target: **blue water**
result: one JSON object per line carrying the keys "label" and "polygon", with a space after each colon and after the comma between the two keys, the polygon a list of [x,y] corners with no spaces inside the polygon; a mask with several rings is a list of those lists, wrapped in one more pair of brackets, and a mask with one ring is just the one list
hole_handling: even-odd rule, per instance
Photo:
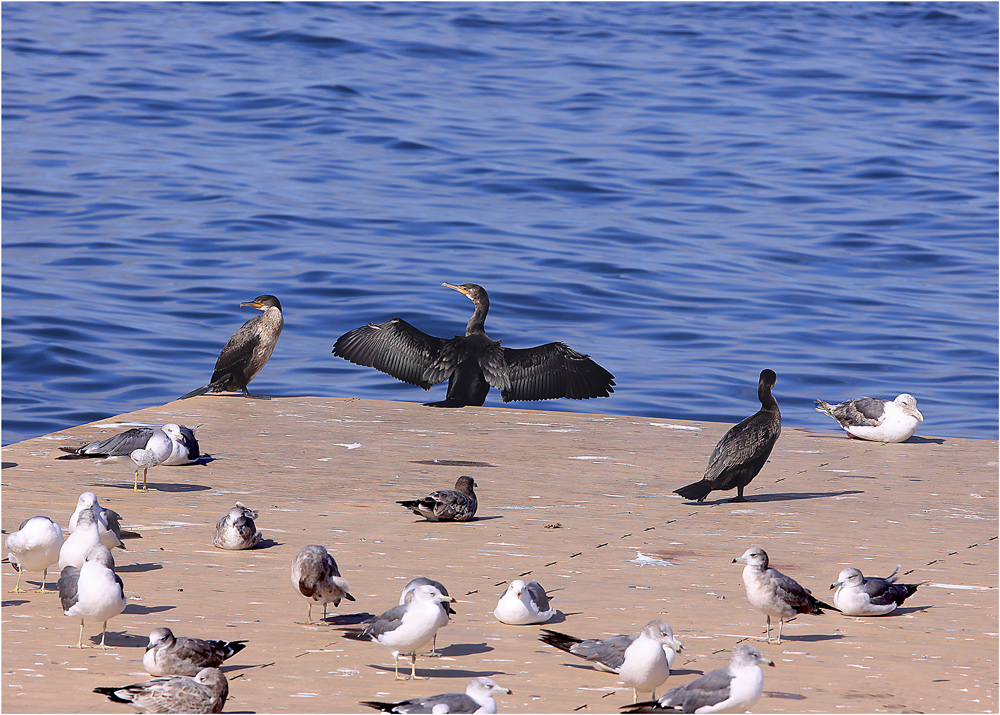
{"label": "blue water", "polygon": [[996,438],[998,409],[997,70],[998,6],[994,3],[423,4],[3,3],[2,399],[4,444],[166,401],[206,382],[223,343],[254,311],[237,304],[266,292],[281,298],[287,323],[272,359],[251,387],[255,392],[422,401],[443,398],[443,385],[428,393],[330,355],[333,340],[354,326],[399,315],[435,336],[461,333],[472,305],[440,282],[481,282],[493,299],[487,330],[512,348],[561,339],[613,371],[619,384],[611,399],[514,404],[522,407],[734,422],[756,410],[755,387],[760,368],[773,368],[785,425],[834,432],[835,422],[813,411],[813,401],[913,392],[925,417],[921,435]]}

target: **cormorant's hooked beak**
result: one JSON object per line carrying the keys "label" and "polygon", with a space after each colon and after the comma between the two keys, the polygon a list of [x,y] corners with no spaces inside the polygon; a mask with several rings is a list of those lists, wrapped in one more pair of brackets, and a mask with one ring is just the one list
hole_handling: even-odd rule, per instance
{"label": "cormorant's hooked beak", "polygon": [[268,306],[265,306],[259,302],[255,300],[256,301],[244,302],[240,302],[240,307],[254,307],[262,311],[266,310]]}
{"label": "cormorant's hooked beak", "polygon": [[445,282],[441,285],[455,290],[467,296],[469,296],[468,290],[462,286],[452,284]]}

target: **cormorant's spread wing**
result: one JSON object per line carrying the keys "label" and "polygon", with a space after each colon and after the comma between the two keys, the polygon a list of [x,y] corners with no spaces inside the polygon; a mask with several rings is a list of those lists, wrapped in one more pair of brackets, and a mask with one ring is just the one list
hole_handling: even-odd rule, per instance
{"label": "cormorant's spread wing", "polygon": [[[509,389],[501,390],[503,401],[562,398],[581,399],[609,396],[615,384],[613,375],[588,357],[577,352],[559,341],[531,348],[522,349],[502,348],[510,385]],[[490,375],[484,367],[484,372],[490,381]]]}
{"label": "cormorant's spread wing", "polygon": [[232,373],[235,368],[238,372],[236,376],[239,381],[245,379],[243,372],[250,357],[260,343],[261,335],[257,325],[264,316],[258,315],[247,321],[230,339],[224,347],[217,360],[211,380],[212,384]]}
{"label": "cormorant's spread wing", "polygon": [[348,360],[353,363],[377,369],[405,382],[427,389],[449,377],[451,373],[426,375],[428,369],[434,365],[441,351],[444,340],[424,333],[401,318],[395,318],[383,323],[374,323],[352,330],[338,338],[333,348],[333,354]]}

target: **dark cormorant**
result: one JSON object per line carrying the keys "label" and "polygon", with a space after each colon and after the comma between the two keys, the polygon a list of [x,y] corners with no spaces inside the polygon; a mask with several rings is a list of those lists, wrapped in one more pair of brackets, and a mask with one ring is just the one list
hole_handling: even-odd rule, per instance
{"label": "dark cormorant", "polygon": [[613,375],[585,355],[578,353],[562,342],[554,342],[531,348],[519,349],[505,348],[487,336],[483,327],[490,304],[486,290],[477,284],[441,284],[461,292],[475,303],[475,311],[468,323],[465,335],[447,339],[427,335],[400,318],[357,328],[337,338],[332,353],[359,365],[373,367],[402,381],[428,389],[435,384],[449,380],[446,400],[430,405],[444,407],[481,406],[491,386],[500,390],[503,401],[564,398],[579,399],[609,396],[615,384]]}
{"label": "dark cormorant", "polygon": [[776,382],[776,373],[766,368],[759,374],[758,395],[762,409],[731,428],[718,443],[711,454],[708,466],[701,480],[673,491],[687,499],[703,501],[711,491],[737,489],[739,493],[731,501],[744,502],[744,489],[760,471],[766,462],[779,436],[781,427],[780,411],[771,391]]}
{"label": "dark cormorant", "polygon": [[220,392],[241,390],[246,398],[268,399],[268,397],[249,393],[246,386],[260,371],[270,358],[283,326],[283,317],[279,300],[274,295],[262,295],[249,302],[241,302],[240,307],[251,306],[261,310],[262,314],[249,319],[229,340],[219,355],[210,383],[177,399],[184,399],[212,392]]}

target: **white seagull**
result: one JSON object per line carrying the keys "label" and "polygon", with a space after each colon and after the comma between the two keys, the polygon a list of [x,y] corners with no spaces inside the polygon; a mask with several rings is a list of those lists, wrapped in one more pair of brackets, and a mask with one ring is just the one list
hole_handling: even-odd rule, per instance
{"label": "white seagull", "polygon": [[70,535],[75,531],[80,513],[83,509],[92,509],[97,517],[101,543],[110,548],[126,549],[121,539],[120,515],[115,511],[102,507],[99,503],[96,495],[92,492],[84,492],[80,496],[75,510],[69,521],[68,528]]}
{"label": "white seagull", "polygon": [[512,582],[501,597],[493,613],[500,622],[512,625],[522,625],[543,623],[551,619],[555,613],[554,609],[549,606],[549,599],[544,589],[535,579],[527,583],[519,579]]}
{"label": "white seagull", "polygon": [[44,588],[48,567],[58,562],[63,540],[61,527],[46,516],[34,516],[21,523],[18,530],[6,536],[5,545],[8,551],[8,560],[18,572],[17,581],[13,593],[24,593],[18,586],[23,571],[42,572],[42,580],[36,592],[47,593],[54,592]]}
{"label": "white seagull", "polygon": [[470,681],[465,693],[449,693],[395,702],[360,701],[361,704],[383,712],[406,714],[439,713],[478,713],[493,715],[498,712],[497,703],[493,698],[494,694],[512,694],[511,690],[498,686],[492,679],[485,677],[478,677]]}
{"label": "white seagull", "polygon": [[151,631],[143,660],[143,665],[147,672],[154,676],[177,675],[195,676],[204,668],[217,668],[227,659],[244,649],[247,641],[204,640],[196,638],[176,637],[169,628],[161,627]]}
{"label": "white seagull", "polygon": [[258,511],[249,509],[237,500],[235,507],[231,508],[227,514],[217,522],[217,530],[212,540],[214,546],[221,549],[234,550],[242,550],[251,549],[263,539],[262,533],[257,530],[254,520],[258,517]]}
{"label": "white seagull", "polygon": [[[150,426],[136,427],[102,440],[95,441],[79,447],[59,447],[62,451],[70,453],[57,459],[72,459],[95,458],[98,464],[113,463],[129,457],[134,450],[144,448],[157,430],[164,431],[168,424],[158,428]],[[172,466],[189,464],[197,461],[200,456],[200,448],[193,429],[183,425],[177,425],[177,431],[170,430],[172,446],[170,455],[161,463],[165,466]]]}
{"label": "white seagull", "polygon": [[916,398],[907,393],[899,394],[893,401],[879,398],[862,397],[834,405],[818,400],[816,410],[837,420],[849,436],[865,440],[887,443],[892,442],[904,442],[916,432],[919,422],[923,421],[923,416],[917,408]]}
{"label": "white seagull", "polygon": [[121,687],[96,687],[94,692],[106,695],[111,702],[125,703],[144,711],[154,713],[221,713],[229,693],[227,680],[218,668],[204,668],[194,677],[179,675],[155,678],[144,682]]}
{"label": "white seagull", "polygon": [[323,619],[325,619],[327,603],[331,602],[338,607],[341,599],[345,598],[350,601],[357,601],[348,591],[348,582],[341,576],[335,560],[324,547],[317,545],[308,545],[297,554],[291,566],[291,581],[302,597],[307,599],[309,605],[308,622],[312,623],[311,614],[311,606],[315,601],[323,604]]}
{"label": "white seagull", "polygon": [[[400,595],[399,606],[412,601],[414,590],[419,586],[424,585],[428,585],[434,588],[443,596],[449,596],[448,591],[444,585],[437,581],[424,577],[416,577],[407,583]],[[456,613],[447,602],[440,602],[440,606],[442,613],[439,624],[439,628],[447,625],[449,621],[449,615]],[[436,651],[436,632],[432,642],[431,651],[426,655],[429,657],[439,657],[441,654]]]}
{"label": "white seagull", "polygon": [[688,684],[671,689],[657,701],[652,701],[624,707],[625,713],[654,712],[666,710],[688,713],[743,713],[753,707],[762,695],[764,676],[759,664],[775,665],[772,661],[763,657],[754,646],[742,642],[733,649],[728,666],[705,674]]}
{"label": "white seagull", "polygon": [[410,679],[427,679],[415,673],[415,663],[417,651],[432,640],[440,626],[441,612],[439,603],[455,603],[453,598],[442,595],[436,587],[425,584],[414,589],[411,601],[395,606],[377,617],[360,631],[348,629],[343,636],[355,640],[374,641],[389,649],[394,658],[395,679],[401,680],[398,670],[398,660],[400,655],[409,655],[411,660],[411,672]]}
{"label": "white seagull", "polygon": [[82,567],[68,566],[62,570],[58,583],[60,598],[66,616],[80,618],[80,634],[77,647],[82,648],[84,621],[103,622],[101,648],[105,648],[106,629],[108,620],[122,613],[126,606],[122,581],[113,571],[114,563],[110,550],[100,543],[90,548]]}
{"label": "white seagull", "polygon": [[858,568],[848,568],[841,571],[837,581],[831,585],[831,589],[836,589],[833,599],[835,605],[843,614],[851,616],[878,616],[890,613],[916,592],[918,585],[897,583],[898,565],[893,573],[887,578],[865,577]]}
{"label": "white seagull", "polygon": [[80,569],[92,547],[101,544],[101,534],[99,528],[99,520],[93,509],[83,509],[77,515],[76,527],[63,543],[59,553],[59,565],[60,571],[69,565]]}

